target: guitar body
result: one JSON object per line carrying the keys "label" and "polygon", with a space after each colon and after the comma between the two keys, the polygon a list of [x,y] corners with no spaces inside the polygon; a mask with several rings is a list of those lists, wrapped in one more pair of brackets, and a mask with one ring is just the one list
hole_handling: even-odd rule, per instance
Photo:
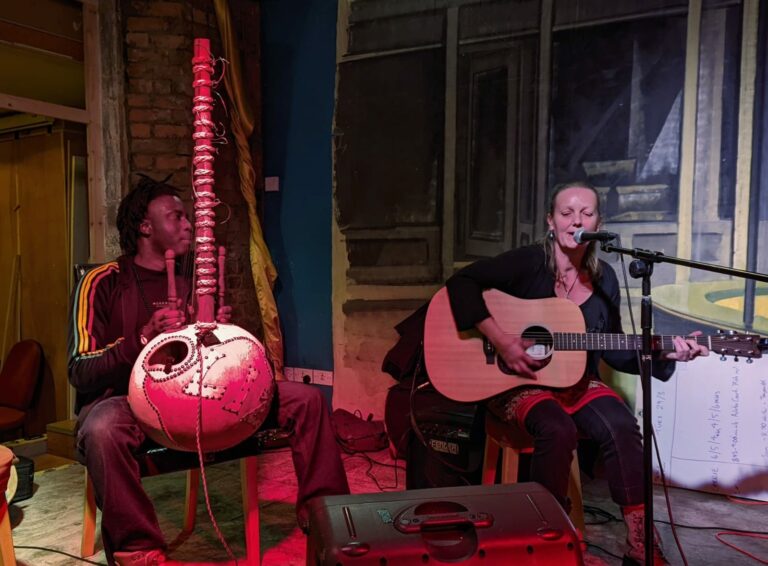
{"label": "guitar body", "polygon": [[535,385],[559,388],[569,387],[579,381],[585,369],[586,351],[555,350],[546,346],[546,335],[554,332],[585,333],[585,323],[580,308],[570,301],[558,298],[530,300],[520,299],[496,290],[487,290],[483,294],[487,307],[500,327],[507,333],[533,338],[544,343],[536,349],[547,365],[537,372],[537,380],[532,380],[508,373],[508,369],[499,364],[499,356],[485,354],[483,335],[477,330],[459,332],[454,321],[446,289],[442,288],[431,300],[426,317],[424,347],[426,368],[431,382],[441,394],[456,401],[474,402],[489,398],[513,388],[526,385]]}
{"label": "guitar body", "polygon": [[[430,381],[441,394],[456,401],[474,402],[489,398],[513,388],[528,385],[563,388],[573,385],[581,379],[586,366],[586,352],[591,350],[606,351],[610,350],[641,351],[642,336],[619,333],[585,333],[585,324],[580,307],[565,299],[551,298],[530,300],[520,299],[496,290],[486,290],[483,295],[489,311],[505,333],[520,336],[532,342],[527,353],[545,364],[536,374],[536,380],[519,377],[510,370],[479,331],[459,332],[456,327],[446,289],[442,287],[430,302],[425,322],[424,355]],[[725,356],[745,358],[748,364],[761,357],[764,350],[768,350],[768,339],[728,329],[713,335],[688,335],[687,340],[694,340],[725,360]],[[651,336],[651,350],[671,352],[675,350],[675,336]]]}

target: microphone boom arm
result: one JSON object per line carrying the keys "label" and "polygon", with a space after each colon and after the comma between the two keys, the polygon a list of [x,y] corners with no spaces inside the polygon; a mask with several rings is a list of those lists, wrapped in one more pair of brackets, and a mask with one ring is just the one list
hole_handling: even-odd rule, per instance
{"label": "microphone boom arm", "polygon": [[632,249],[616,246],[604,240],[601,244],[601,250],[608,253],[619,253],[651,263],[669,263],[702,270],[768,283],[768,275],[760,273],[726,267],[708,263],[688,260],[672,256],[667,256],[661,252],[635,248]]}
{"label": "microphone boom arm", "polygon": [[641,313],[642,341],[640,372],[642,388],[642,408],[644,492],[645,516],[644,520],[645,538],[644,543],[646,556],[644,565],[653,566],[653,507],[652,434],[651,351],[652,308],[650,279],[654,263],[670,263],[696,269],[764,282],[768,282],[768,275],[669,256],[659,252],[635,248],[631,249],[613,245],[607,240],[601,240],[601,250],[608,253],[618,253],[631,256],[636,260],[630,268],[630,272],[636,279],[642,277],[642,290]]}

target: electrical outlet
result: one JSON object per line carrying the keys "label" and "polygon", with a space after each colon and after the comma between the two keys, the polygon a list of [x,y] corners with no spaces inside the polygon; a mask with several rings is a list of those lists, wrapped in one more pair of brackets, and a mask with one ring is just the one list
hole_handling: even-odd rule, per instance
{"label": "electrical outlet", "polygon": [[265,192],[278,192],[280,189],[280,181],[278,176],[274,176],[264,178],[264,188]]}
{"label": "electrical outlet", "polygon": [[333,386],[333,370],[321,370],[315,369],[313,372],[313,383],[318,385]]}
{"label": "electrical outlet", "polygon": [[333,386],[333,371],[329,370],[320,370],[316,369],[285,366],[283,370],[286,380],[310,384]]}
{"label": "electrical outlet", "polygon": [[287,381],[297,381],[296,374],[296,368],[287,366],[283,368],[283,372],[285,377]]}
{"label": "electrical outlet", "polygon": [[284,367],[284,373],[286,380],[290,381],[306,383],[313,383],[313,371],[310,369],[298,367],[290,367],[286,366],[288,367]]}
{"label": "electrical outlet", "polygon": [[313,369],[303,368],[296,368],[297,373],[295,381],[304,382],[302,383],[309,384],[314,383]]}

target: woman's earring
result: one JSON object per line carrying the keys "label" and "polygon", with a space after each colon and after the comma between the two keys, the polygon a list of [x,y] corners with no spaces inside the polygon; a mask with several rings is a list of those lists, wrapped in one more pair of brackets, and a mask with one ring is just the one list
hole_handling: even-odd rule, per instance
{"label": "woman's earring", "polygon": [[554,231],[550,229],[547,233],[547,239],[551,241],[553,241],[555,237],[554,232]]}

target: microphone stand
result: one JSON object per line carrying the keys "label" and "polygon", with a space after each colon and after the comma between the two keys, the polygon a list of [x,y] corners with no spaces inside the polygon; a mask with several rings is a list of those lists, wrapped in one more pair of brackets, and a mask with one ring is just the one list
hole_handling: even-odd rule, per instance
{"label": "microphone stand", "polygon": [[652,463],[653,458],[652,441],[652,414],[651,368],[652,360],[652,305],[650,280],[654,263],[668,263],[768,283],[768,275],[679,258],[648,250],[624,248],[611,244],[604,239],[601,243],[601,250],[608,253],[618,253],[636,258],[630,265],[630,275],[634,278],[642,278],[641,320],[642,338],[640,374],[643,393],[642,400],[644,489],[645,518],[644,522],[645,540],[645,566],[653,566],[653,496]]}

